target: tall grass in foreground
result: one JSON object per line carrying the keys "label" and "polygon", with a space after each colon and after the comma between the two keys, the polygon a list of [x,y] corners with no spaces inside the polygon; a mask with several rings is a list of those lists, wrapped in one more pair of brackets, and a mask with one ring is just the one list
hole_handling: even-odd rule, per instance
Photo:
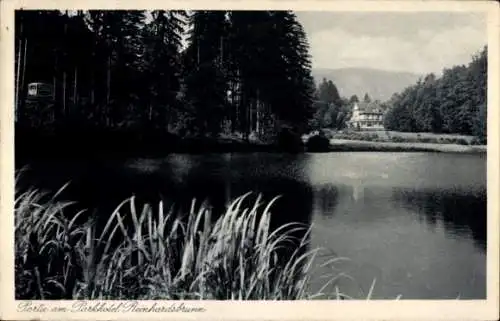
{"label": "tall grass in foreground", "polygon": [[[202,203],[199,207],[194,200],[186,219],[164,209],[161,201],[156,212],[147,205],[137,212],[134,197],[121,203],[110,216],[106,224],[98,225],[82,211],[71,215],[67,212],[71,203],[56,201],[55,197],[49,197],[34,189],[17,196],[15,206],[15,247],[16,299],[155,299],[288,300],[321,298],[328,299],[344,299],[349,297],[340,293],[334,283],[344,274],[338,273],[328,276],[322,289],[311,294],[308,289],[309,280],[319,249],[310,249],[308,242],[310,230],[307,226],[294,223],[284,225],[274,230],[270,229],[271,208],[276,199],[264,205],[259,197],[251,207],[243,208],[243,202],[248,194],[234,200],[222,216],[212,220],[212,211]],[[332,266],[341,258],[332,258],[321,264]],[[284,257],[282,250],[289,249],[293,242],[293,251]],[[300,239],[293,235],[299,231],[303,232]],[[373,283],[368,298],[373,290]]]}

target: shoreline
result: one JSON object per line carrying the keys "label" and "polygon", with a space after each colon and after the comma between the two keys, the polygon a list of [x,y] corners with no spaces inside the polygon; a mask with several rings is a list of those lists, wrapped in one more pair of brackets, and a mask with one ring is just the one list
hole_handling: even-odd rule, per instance
{"label": "shoreline", "polygon": [[15,163],[39,159],[88,159],[146,157],[162,157],[171,154],[198,154],[221,153],[281,153],[286,154],[344,152],[429,152],[487,154],[487,145],[470,145],[409,142],[384,142],[338,139],[329,139],[329,145],[308,146],[307,142],[289,142],[284,145],[277,143],[267,143],[252,141],[248,142],[240,139],[226,138],[181,138],[174,135],[155,136],[136,138],[132,135],[101,135],[92,133],[91,135],[66,135],[52,136],[34,135],[18,135],[15,139]]}
{"label": "shoreline", "polygon": [[391,152],[431,152],[454,153],[462,153],[487,154],[487,145],[470,145],[448,144],[405,142],[400,143],[392,142],[378,142],[355,140],[349,140],[331,139],[330,142],[329,152],[356,151]]}
{"label": "shoreline", "polygon": [[466,145],[450,144],[416,143],[375,142],[348,140],[331,140],[327,149],[310,149],[305,146],[295,150],[284,149],[279,146],[271,144],[246,143],[240,142],[212,142],[208,144],[182,144],[174,146],[158,146],[158,148],[145,149],[127,148],[114,148],[99,146],[95,148],[63,148],[59,146],[29,146],[16,147],[15,154],[15,161],[21,163],[32,160],[41,159],[88,159],[148,157],[156,158],[166,156],[170,154],[184,154],[188,155],[205,154],[250,153],[273,153],[286,154],[319,153],[366,152],[392,152],[396,153],[413,152],[455,153],[462,154],[487,154],[487,145]]}

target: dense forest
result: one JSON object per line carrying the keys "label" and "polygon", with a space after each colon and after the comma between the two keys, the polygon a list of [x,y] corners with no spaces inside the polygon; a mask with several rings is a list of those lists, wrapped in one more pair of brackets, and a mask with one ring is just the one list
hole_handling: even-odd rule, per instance
{"label": "dense forest", "polygon": [[324,78],[318,85],[314,96],[315,100],[313,106],[314,113],[310,121],[310,125],[311,129],[331,128],[336,129],[341,129],[345,127],[345,123],[350,117],[351,113],[350,102],[346,99],[341,97],[337,88],[333,82]]}
{"label": "dense forest", "polygon": [[[236,135],[247,140],[251,137],[271,137],[283,128],[299,133],[306,131],[311,114],[314,90],[308,44],[304,31],[293,12],[287,11],[75,11],[16,11],[16,138],[27,137],[28,132],[65,134],[69,131],[84,131],[90,141],[90,132],[99,132],[97,139],[105,132],[136,133],[174,134],[180,137],[213,137],[222,134]],[[28,83],[43,82],[53,86],[53,98],[48,101],[30,101],[28,94]]]}
{"label": "dense forest", "polygon": [[394,95],[386,104],[390,107],[385,118],[385,129],[408,132],[456,133],[476,136],[485,143],[487,134],[486,130],[487,120],[487,47],[484,47],[481,52],[473,57],[471,62],[466,66],[462,65],[443,70],[443,75],[437,78],[435,74],[428,74],[414,85],[407,88],[402,92]]}

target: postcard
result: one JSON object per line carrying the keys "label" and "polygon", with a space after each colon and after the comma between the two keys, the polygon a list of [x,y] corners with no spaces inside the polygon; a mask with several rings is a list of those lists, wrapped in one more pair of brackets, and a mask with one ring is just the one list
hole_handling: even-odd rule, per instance
{"label": "postcard", "polygon": [[9,320],[122,320],[195,320],[411,320],[497,320],[499,316],[499,82],[499,6],[497,2],[467,1],[115,1],[33,1],[10,0],[1,2],[1,225],[0,317]]}

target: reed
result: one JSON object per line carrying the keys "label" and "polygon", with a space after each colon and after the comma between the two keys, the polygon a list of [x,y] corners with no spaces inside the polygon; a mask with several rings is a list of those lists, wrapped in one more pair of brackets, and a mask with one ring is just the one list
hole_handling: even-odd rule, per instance
{"label": "reed", "polygon": [[[310,227],[296,223],[290,223],[273,230],[270,226],[272,204],[279,198],[265,204],[259,196],[251,206],[243,206],[250,193],[233,200],[221,217],[213,218],[210,207],[193,199],[188,215],[178,215],[159,202],[156,209],[147,204],[138,211],[134,197],[124,201],[113,211],[104,225],[99,225],[83,211],[68,215],[72,203],[57,201],[56,196],[50,197],[36,189],[15,196],[15,246],[16,298],[21,299],[124,299],[259,300],[338,299],[351,299],[339,291],[336,284],[339,279],[347,276],[341,273],[328,276],[322,289],[311,293],[309,286],[313,268],[332,266],[345,258],[332,258],[318,266],[315,261],[321,249],[311,249],[309,242]],[[284,257],[283,250],[293,248]],[[373,292],[373,284],[367,297]]]}

